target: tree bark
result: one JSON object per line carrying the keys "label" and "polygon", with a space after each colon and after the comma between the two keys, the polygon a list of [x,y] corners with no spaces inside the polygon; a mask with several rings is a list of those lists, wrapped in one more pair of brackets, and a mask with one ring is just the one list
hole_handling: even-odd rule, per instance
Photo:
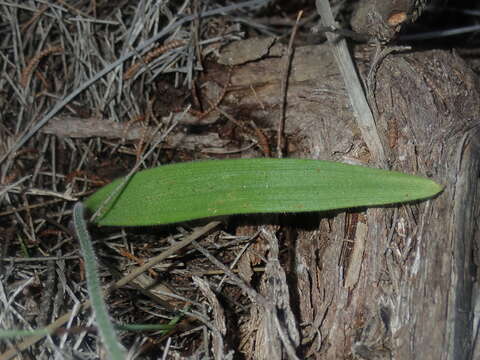
{"label": "tree bark", "polygon": [[[480,239],[478,225],[480,194],[477,190],[480,155],[479,119],[480,111],[479,83],[477,77],[455,53],[435,50],[387,56],[379,66],[375,84],[376,126],[392,169],[431,177],[446,187],[443,193],[434,199],[416,204],[295,217],[301,220],[293,246],[295,260],[291,270],[292,296],[296,300],[298,323],[302,325],[303,348],[301,358],[330,359],[362,358],[367,359],[465,359],[474,357],[474,285],[476,281],[476,253]],[[298,48],[295,53],[289,83],[286,125],[290,143],[295,143],[293,157],[306,157],[371,165],[369,152],[363,141],[350,109],[343,83],[327,45]],[[235,67],[231,80],[232,90],[222,108],[235,117],[249,117],[265,128],[275,128],[280,115],[279,97],[282,58],[266,58]],[[364,73],[369,67],[357,59]]]}

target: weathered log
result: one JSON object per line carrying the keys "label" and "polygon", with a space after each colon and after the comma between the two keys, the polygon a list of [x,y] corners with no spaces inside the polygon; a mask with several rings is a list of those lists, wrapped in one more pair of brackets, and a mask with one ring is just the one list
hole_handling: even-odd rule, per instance
{"label": "weathered log", "polygon": [[[480,211],[480,193],[477,189],[480,155],[479,119],[480,109],[479,83],[475,75],[456,54],[444,51],[427,51],[390,55],[383,60],[376,75],[375,92],[377,115],[377,127],[392,169],[429,176],[446,186],[444,192],[434,200],[397,207],[350,211],[342,213],[300,217],[309,229],[299,230],[293,247],[295,262],[291,270],[293,280],[291,291],[298,304],[298,322],[302,324],[303,357],[322,359],[362,358],[367,359],[466,359],[473,355],[474,348],[473,309],[475,298],[472,291],[476,279],[474,254],[480,239],[477,219]],[[295,53],[289,82],[286,130],[298,141],[298,152],[289,155],[376,165],[369,163],[370,157],[351,112],[343,83],[327,45],[298,48]],[[222,105],[231,115],[248,114],[266,127],[275,127],[279,118],[279,98],[282,58],[268,58],[238,66],[233,72],[231,82],[233,90],[227,97],[228,106]]]}

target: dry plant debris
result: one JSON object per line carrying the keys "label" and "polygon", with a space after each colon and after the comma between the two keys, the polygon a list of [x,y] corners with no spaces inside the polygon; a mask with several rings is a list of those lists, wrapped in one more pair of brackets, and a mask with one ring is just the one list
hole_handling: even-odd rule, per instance
{"label": "dry plant debris", "polygon": [[[0,20],[2,32],[0,105],[2,109],[0,132],[1,183],[0,234],[1,239],[0,328],[32,330],[47,325],[51,335],[0,340],[0,359],[10,359],[18,351],[40,359],[77,356],[97,357],[103,352],[89,312],[83,265],[70,225],[72,202],[87,196],[99,186],[128,171],[141,159],[140,168],[151,167],[159,163],[220,156],[235,156],[245,148],[245,140],[219,136],[216,130],[222,111],[220,107],[229,89],[229,69],[224,67],[226,77],[218,81],[221,91],[210,100],[202,88],[192,91],[224,45],[244,38],[248,30],[264,37],[282,33],[267,26],[257,26],[252,19],[268,9],[268,0],[252,0],[226,4],[198,1],[174,4],[164,1],[123,2],[115,7],[104,1],[86,3],[79,1],[60,2],[14,1],[0,2]],[[216,307],[212,290],[222,280],[222,300],[241,317],[248,314],[249,301],[231,282],[194,250],[178,247],[192,230],[186,226],[153,231],[93,230],[92,234],[100,266],[102,281],[106,286],[122,278],[106,297],[112,317],[121,324],[166,324],[187,306],[191,307],[173,332],[121,332],[121,340],[133,358],[140,356],[189,354],[206,357],[212,351],[199,326],[210,321],[211,313],[205,312],[204,299]],[[202,246],[226,263],[234,260],[236,252],[256,234],[237,236],[217,231],[202,240]],[[239,123],[242,130],[261,137],[262,147],[247,134],[249,156],[260,156],[269,150],[265,132],[255,125]],[[217,113],[208,128],[193,129],[211,112]],[[215,346],[229,339],[225,328],[213,338]],[[196,280],[203,290],[201,295],[189,278],[196,274],[203,277]],[[175,89],[173,98],[166,102],[160,99],[170,96],[167,88]],[[137,279],[123,277],[130,272],[138,275]],[[213,314],[216,324],[224,320]],[[157,265],[148,259],[163,259]],[[167,345],[166,336],[172,336]]]}
{"label": "dry plant debris", "polygon": [[[232,67],[266,57],[282,57],[299,9],[305,12],[298,29],[296,44],[312,44],[310,32],[318,19],[313,2],[260,0],[226,1],[194,0],[94,1],[0,0],[0,250],[0,329],[34,329],[45,327],[50,335],[25,336],[13,339],[0,338],[0,360],[13,359],[19,352],[23,358],[47,359],[62,358],[101,358],[103,351],[89,308],[83,264],[71,226],[72,203],[91,194],[98,187],[136,168],[146,168],[165,163],[208,158],[271,156],[275,149],[277,131],[251,115],[250,108],[235,111],[235,96],[242,93],[231,86]],[[288,293],[287,275],[282,267],[286,255],[277,242],[289,240],[278,228],[236,225],[235,220],[229,226],[188,224],[155,229],[90,229],[98,259],[110,314],[120,324],[175,324],[170,330],[120,333],[122,343],[129,351],[129,358],[231,358],[233,352],[241,358],[296,358],[295,350],[305,345],[305,355],[315,350],[313,342],[301,345],[301,328],[295,321],[295,303]],[[356,247],[352,253],[345,286],[354,287],[358,277],[363,247]],[[330,1],[336,18],[346,18],[351,1]],[[394,26],[404,23],[403,12],[387,19]],[[292,133],[288,135],[286,152],[296,149]],[[268,105],[259,100],[256,108],[268,113]],[[245,40],[250,49],[239,56],[237,48],[245,49]]]}

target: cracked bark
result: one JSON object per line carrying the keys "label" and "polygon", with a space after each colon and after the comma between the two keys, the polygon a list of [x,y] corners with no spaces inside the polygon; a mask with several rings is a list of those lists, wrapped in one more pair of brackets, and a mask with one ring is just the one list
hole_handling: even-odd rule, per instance
{"label": "cracked bark", "polygon": [[[480,193],[477,189],[480,155],[479,117],[480,111],[479,81],[475,75],[455,53],[436,50],[390,55],[380,65],[376,78],[377,126],[392,169],[429,176],[446,186],[445,191],[436,199],[418,204],[372,209],[361,212],[356,223],[349,221],[352,212],[298,216],[300,229],[294,246],[296,262],[293,267],[296,288],[292,290],[298,303],[298,322],[309,325],[302,328],[303,355],[318,359],[362,358],[367,359],[414,359],[419,353],[425,359],[462,359],[474,356],[473,308],[475,301],[473,286],[476,279],[473,254],[480,238],[474,219],[478,218]],[[371,157],[356,125],[334,61],[326,45],[297,48],[293,62],[288,95],[287,131],[298,143],[292,156],[368,164]],[[232,89],[223,108],[234,116],[246,113],[264,126],[274,128],[279,114],[280,58],[268,58],[238,66],[232,73]],[[360,65],[365,74],[369,67]],[[354,249],[359,244],[364,248]]]}

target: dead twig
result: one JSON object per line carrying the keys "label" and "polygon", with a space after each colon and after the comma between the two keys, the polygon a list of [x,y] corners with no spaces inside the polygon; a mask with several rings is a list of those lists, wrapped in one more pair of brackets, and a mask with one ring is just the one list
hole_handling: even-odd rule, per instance
{"label": "dead twig", "polygon": [[299,24],[301,18],[303,14],[303,11],[299,11],[296,21],[291,34],[289,42],[283,70],[283,76],[281,80],[281,112],[277,135],[277,155],[279,158],[283,158],[284,146],[285,148],[284,134],[286,113],[287,97],[288,79],[290,72],[291,65],[293,53],[293,44],[295,39]]}

